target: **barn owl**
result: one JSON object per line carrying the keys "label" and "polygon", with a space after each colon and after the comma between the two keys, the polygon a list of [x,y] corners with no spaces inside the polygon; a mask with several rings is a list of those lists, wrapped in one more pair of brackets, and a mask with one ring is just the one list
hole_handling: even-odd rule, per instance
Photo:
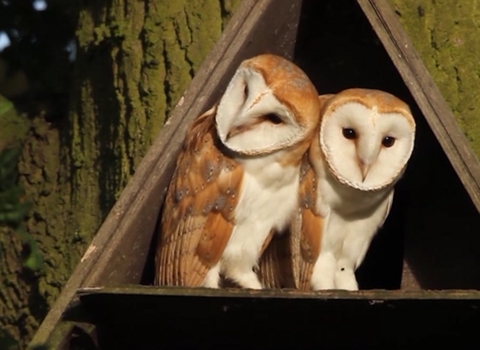
{"label": "barn owl", "polygon": [[299,171],[301,160],[308,148],[312,137],[318,132],[320,105],[316,89],[302,70],[291,62],[276,55],[264,54],[242,61],[218,103],[195,120],[188,132],[167,193],[162,215],[156,257],[155,284],[194,287],[220,288],[222,277],[243,288],[261,289],[262,285],[255,271],[259,258],[275,232],[281,232],[298,206]]}
{"label": "barn owl", "polygon": [[390,94],[379,90],[361,89],[347,89],[335,95],[320,95],[322,103],[320,129],[302,163],[299,188],[300,204],[297,219],[292,221],[290,237],[275,238],[262,259],[260,272],[265,284],[274,287],[288,286],[288,278],[294,279],[293,286],[303,290],[339,289],[358,290],[355,272],[362,262],[376,232],[383,224],[391,208],[394,192],[394,186],[404,172],[414,147],[415,131],[415,122],[407,104]]}

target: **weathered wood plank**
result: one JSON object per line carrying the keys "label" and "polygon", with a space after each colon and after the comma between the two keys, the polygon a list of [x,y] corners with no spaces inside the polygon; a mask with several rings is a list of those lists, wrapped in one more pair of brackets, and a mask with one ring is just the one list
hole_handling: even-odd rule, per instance
{"label": "weathered wood plank", "polygon": [[480,212],[480,164],[465,136],[456,122],[451,110],[445,101],[409,38],[388,2],[381,0],[357,0],[399,72],[413,96],[459,177],[465,187],[478,211]]}
{"label": "weathered wood plank", "polygon": [[77,291],[77,295],[82,299],[95,295],[104,295],[147,296],[158,297],[171,296],[217,298],[264,298],[287,299],[322,299],[326,300],[335,299],[370,300],[377,302],[392,300],[476,300],[480,301],[480,290],[420,290],[416,291],[388,290],[361,290],[357,291],[335,290],[309,291],[301,291],[293,289],[275,289],[253,290],[239,289],[235,288],[227,289],[193,288],[179,287],[164,287],[133,285],[118,285],[120,286],[96,287],[89,287],[81,288]]}

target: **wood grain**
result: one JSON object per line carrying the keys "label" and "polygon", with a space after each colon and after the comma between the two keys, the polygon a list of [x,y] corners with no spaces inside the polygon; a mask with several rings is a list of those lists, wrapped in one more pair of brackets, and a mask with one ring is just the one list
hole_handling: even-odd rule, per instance
{"label": "wood grain", "polygon": [[361,299],[366,300],[433,300],[480,300],[480,290],[427,290],[409,291],[395,290],[397,291],[375,289],[354,291],[340,290],[302,291],[294,289],[269,289],[259,290],[234,288],[228,289],[193,288],[179,287],[161,287],[134,285],[120,285],[118,286],[80,288],[77,293],[80,298],[95,295],[133,295],[168,296],[203,297],[216,297],[221,298],[225,297],[238,298],[266,298],[295,299],[353,299],[357,300]]}

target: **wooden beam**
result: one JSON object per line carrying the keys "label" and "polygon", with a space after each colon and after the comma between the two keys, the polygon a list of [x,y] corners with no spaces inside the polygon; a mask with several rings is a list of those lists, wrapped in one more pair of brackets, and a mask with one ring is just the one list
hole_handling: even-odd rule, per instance
{"label": "wooden beam", "polygon": [[98,287],[88,287],[79,289],[77,295],[81,298],[86,298],[96,295],[101,295],[150,296],[154,297],[170,296],[216,298],[263,298],[286,299],[319,299],[328,300],[332,299],[359,300],[375,300],[379,302],[383,300],[480,300],[480,290],[419,290],[415,291],[389,290],[382,290],[378,289],[353,291],[341,290],[301,291],[293,289],[275,289],[253,290],[235,288],[227,289],[194,288],[180,287],[165,287],[134,285],[118,285],[120,286]]}

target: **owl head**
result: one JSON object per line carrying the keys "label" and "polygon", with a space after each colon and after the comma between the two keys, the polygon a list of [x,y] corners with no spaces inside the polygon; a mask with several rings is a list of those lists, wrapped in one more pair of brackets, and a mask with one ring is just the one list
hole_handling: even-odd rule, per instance
{"label": "owl head", "polygon": [[377,90],[355,88],[345,90],[328,99],[321,112],[322,118],[319,135],[319,142],[324,158],[331,173],[339,182],[359,190],[369,191],[382,189],[392,184],[401,176],[412,153],[414,146],[416,124],[407,104],[389,93]]}
{"label": "owl head", "polygon": [[254,155],[267,154],[293,146],[313,135],[318,126],[320,106],[316,89],[310,80],[300,68],[288,60],[278,56],[269,54],[263,54],[243,61],[232,78],[219,102],[216,115],[216,128],[221,142],[228,148],[242,155]]}

